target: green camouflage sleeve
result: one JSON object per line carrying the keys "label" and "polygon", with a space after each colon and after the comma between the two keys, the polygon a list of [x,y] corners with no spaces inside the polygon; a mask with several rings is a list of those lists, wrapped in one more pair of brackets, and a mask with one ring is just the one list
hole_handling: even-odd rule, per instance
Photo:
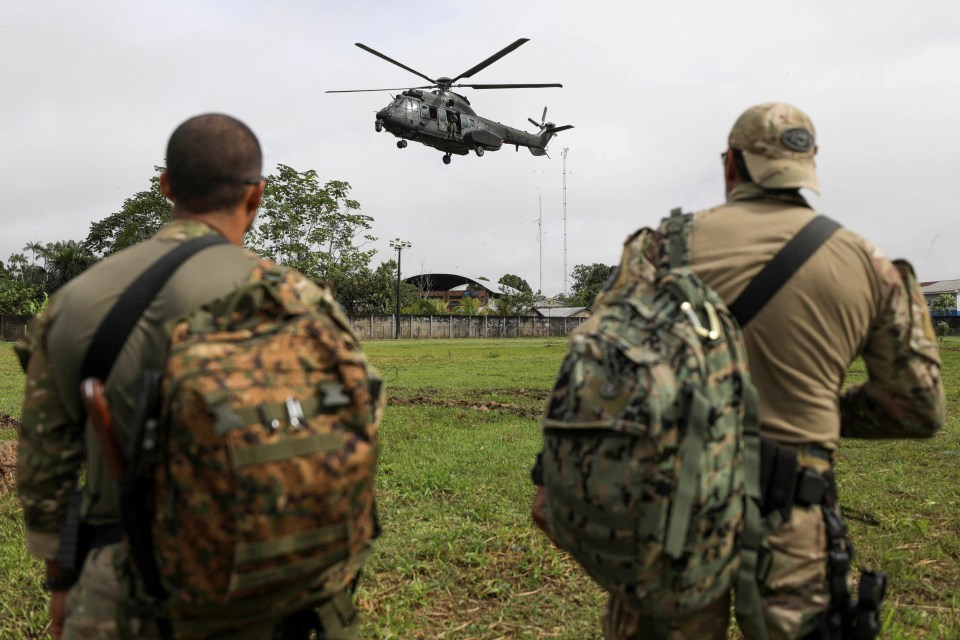
{"label": "green camouflage sleeve", "polygon": [[55,557],[68,494],[76,486],[84,457],[83,428],[69,417],[60,399],[53,375],[53,364],[47,355],[45,341],[48,325],[54,312],[54,304],[47,311],[37,317],[31,328],[31,336],[16,346],[27,375],[18,448],[18,496],[23,509],[27,535],[27,548],[30,553],[48,559]]}
{"label": "green camouflage sleeve", "polygon": [[917,438],[930,437],[940,429],[945,419],[945,398],[941,378],[941,363],[930,316],[918,282],[911,266],[905,261],[890,262],[879,250],[874,249],[872,259],[880,283],[881,303],[878,320],[872,329],[862,355],[868,370],[868,382],[849,388],[840,398],[841,436],[859,438]]}

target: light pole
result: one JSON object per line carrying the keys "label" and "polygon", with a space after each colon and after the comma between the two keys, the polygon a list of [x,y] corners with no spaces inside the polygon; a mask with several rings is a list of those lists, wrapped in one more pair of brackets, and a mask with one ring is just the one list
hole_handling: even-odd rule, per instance
{"label": "light pole", "polygon": [[397,263],[396,305],[395,319],[396,339],[400,339],[400,287],[401,265],[401,256],[403,248],[409,248],[413,245],[408,241],[402,241],[398,238],[389,241],[390,247],[396,249],[398,258]]}

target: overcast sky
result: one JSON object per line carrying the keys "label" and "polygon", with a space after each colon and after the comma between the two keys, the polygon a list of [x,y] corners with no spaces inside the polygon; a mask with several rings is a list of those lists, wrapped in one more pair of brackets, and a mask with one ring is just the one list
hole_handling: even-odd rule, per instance
{"label": "overcast sky", "polygon": [[[9,1],[0,6],[0,210],[3,216],[0,256],[3,260],[30,241],[83,240],[92,223],[119,209],[124,199],[146,188],[171,131],[190,115],[218,110],[236,116],[254,128],[265,150],[265,174],[281,163],[350,183],[364,213],[374,217],[375,265],[394,256],[387,241],[398,236],[414,245],[403,253],[403,274],[450,272],[495,280],[505,273],[521,275],[537,290],[541,279],[538,199],[542,197],[542,278],[544,294],[555,294],[564,288],[563,148],[567,148],[567,273],[577,264],[617,261],[622,240],[638,226],[653,225],[675,205],[691,211],[719,204],[724,199],[719,155],[731,125],[744,108],[763,101],[789,101],[808,113],[817,127],[822,198],[809,193],[816,208],[872,240],[890,256],[910,258],[922,280],[959,278],[960,200],[960,3],[941,1],[846,0],[685,2],[479,1],[205,2]],[[548,121],[576,126],[552,140],[549,159],[511,148],[441,162],[442,153],[415,143],[399,151],[391,134],[374,132],[375,111],[390,102],[390,93],[323,94],[325,90],[415,86],[424,81],[354,46],[359,41],[431,77],[458,75],[521,36],[532,40],[470,79],[478,83],[561,82],[564,89],[463,90],[480,115],[526,130],[548,104]]]}

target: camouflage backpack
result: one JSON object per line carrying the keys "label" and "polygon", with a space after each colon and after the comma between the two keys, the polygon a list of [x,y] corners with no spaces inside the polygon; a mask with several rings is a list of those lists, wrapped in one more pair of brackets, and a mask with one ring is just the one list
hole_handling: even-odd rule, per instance
{"label": "camouflage backpack", "polygon": [[[627,240],[620,268],[597,300],[592,316],[573,333],[543,420],[542,467],[550,529],[561,547],[570,553],[603,588],[631,602],[642,613],[664,616],[681,614],[705,606],[730,588],[739,563],[738,536],[743,528],[745,507],[744,424],[756,424],[757,397],[748,375],[746,353],[740,329],[719,296],[686,267],[676,267],[685,249],[682,229],[690,217],[678,215],[667,220],[658,232],[645,228]],[[644,248],[653,246],[661,255],[652,260],[644,255]]]}
{"label": "camouflage backpack", "polygon": [[[377,425],[383,409],[379,378],[365,360],[349,324],[327,291],[319,310],[299,302],[290,271],[259,267],[261,277],[226,298],[210,303],[171,325],[171,343],[165,370],[145,397],[140,445],[135,464],[141,478],[120,491],[129,505],[142,488],[151,496],[139,535],[127,535],[139,582],[176,637],[204,637],[283,615],[332,598],[339,603],[358,574],[375,533],[374,477],[378,450]],[[320,610],[327,630],[350,626],[351,619],[328,619],[351,609]]]}

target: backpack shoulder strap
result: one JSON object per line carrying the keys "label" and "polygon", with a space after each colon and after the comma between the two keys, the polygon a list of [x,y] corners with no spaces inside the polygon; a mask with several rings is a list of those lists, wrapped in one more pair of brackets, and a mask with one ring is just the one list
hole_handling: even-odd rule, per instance
{"label": "backpack shoulder strap", "polygon": [[742,328],[755,316],[805,262],[841,225],[826,216],[818,215],[791,238],[784,246],[764,267],[748,285],[737,299],[728,307]]}
{"label": "backpack shoulder strap", "polygon": [[220,235],[207,235],[187,240],[162,256],[135,279],[119,297],[97,329],[87,351],[81,369],[81,379],[92,377],[105,381],[126,341],[140,317],[169,278],[186,260],[201,250],[228,241]]}

